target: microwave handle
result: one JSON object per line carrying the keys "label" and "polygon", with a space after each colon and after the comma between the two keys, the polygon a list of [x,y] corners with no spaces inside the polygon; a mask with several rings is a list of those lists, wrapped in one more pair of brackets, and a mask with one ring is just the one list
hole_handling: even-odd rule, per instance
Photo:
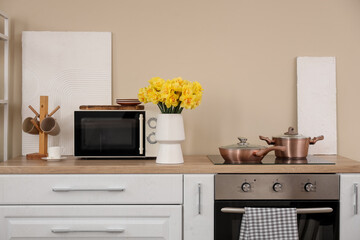
{"label": "microwave handle", "polygon": [[140,155],[143,154],[143,144],[144,134],[143,123],[144,119],[143,114],[140,114],[139,117],[139,153]]}

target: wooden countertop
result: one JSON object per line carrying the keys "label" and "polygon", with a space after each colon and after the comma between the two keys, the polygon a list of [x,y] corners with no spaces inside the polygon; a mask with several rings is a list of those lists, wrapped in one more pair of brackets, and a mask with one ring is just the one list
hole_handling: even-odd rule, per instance
{"label": "wooden countertop", "polygon": [[187,173],[198,174],[211,173],[360,173],[360,161],[356,161],[339,156],[333,155],[322,156],[320,157],[336,163],[335,165],[301,165],[303,164],[288,165],[215,165],[203,154],[198,156],[184,156],[185,164],[173,165],[168,165],[156,164],[154,160],[81,160],[69,155],[67,159],[57,162],[49,162],[42,160],[28,160],[24,157],[18,157],[4,162],[0,162],[0,174],[118,174],[143,174]]}

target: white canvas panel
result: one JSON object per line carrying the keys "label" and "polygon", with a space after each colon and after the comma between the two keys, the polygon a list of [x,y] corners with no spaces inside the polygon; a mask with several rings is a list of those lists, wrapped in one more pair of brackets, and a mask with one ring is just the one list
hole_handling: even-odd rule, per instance
{"label": "white canvas panel", "polygon": [[298,130],[301,134],[313,137],[315,136],[324,135],[324,140],[318,142],[309,148],[309,154],[337,154],[337,132],[336,109],[336,62],[335,57],[297,57],[297,82]]}
{"label": "white canvas panel", "polygon": [[[58,120],[61,130],[59,136],[49,136],[48,145],[51,146],[59,145],[63,147],[63,154],[69,155],[73,155],[73,135],[74,125],[73,112],[79,109],[79,105],[111,105],[111,65],[112,61],[111,52],[111,32],[58,32],[36,31],[24,31],[22,37],[22,114],[22,119],[34,115],[27,105],[31,105],[39,112],[39,103],[41,95],[49,97],[49,113],[59,104],[61,108],[52,116]],[[38,152],[38,145],[39,139],[38,135],[30,135],[23,132],[22,137],[22,154]]]}

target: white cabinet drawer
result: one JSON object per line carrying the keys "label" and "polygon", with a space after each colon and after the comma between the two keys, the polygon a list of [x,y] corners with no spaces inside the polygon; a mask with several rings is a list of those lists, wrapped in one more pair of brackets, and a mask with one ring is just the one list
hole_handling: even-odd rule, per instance
{"label": "white cabinet drawer", "polygon": [[57,205],[51,206],[0,206],[0,240],[23,239],[90,239],[94,240],[113,239],[132,239],[140,240],[144,239],[159,240],[182,240],[182,219],[181,215],[182,209],[181,205],[160,206],[156,205],[119,206],[99,205],[75,206]]}
{"label": "white cabinet drawer", "polygon": [[114,174],[88,175],[54,175],[0,175],[0,204],[182,204],[182,174],[146,174],[118,175]]}

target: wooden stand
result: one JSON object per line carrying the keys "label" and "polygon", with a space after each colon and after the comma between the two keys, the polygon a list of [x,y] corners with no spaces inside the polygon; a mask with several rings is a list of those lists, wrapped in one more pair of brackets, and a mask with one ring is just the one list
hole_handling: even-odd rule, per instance
{"label": "wooden stand", "polygon": [[[37,124],[35,120],[31,122],[35,125],[34,126],[39,130],[39,152],[37,153],[26,154],[26,159],[30,160],[39,159],[49,156],[48,155],[47,151],[48,147],[48,134],[43,132]],[[41,123],[47,116],[51,116],[52,115],[60,108],[59,106],[48,115],[48,96],[40,96],[40,113],[37,113],[35,109],[30,106],[29,107],[36,115],[39,119],[39,123],[41,124]]]}

